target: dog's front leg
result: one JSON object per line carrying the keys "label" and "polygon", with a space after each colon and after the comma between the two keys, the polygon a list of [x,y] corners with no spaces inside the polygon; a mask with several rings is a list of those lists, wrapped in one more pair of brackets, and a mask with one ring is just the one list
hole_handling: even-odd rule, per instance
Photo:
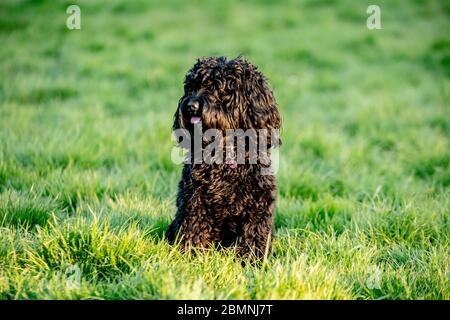
{"label": "dog's front leg", "polygon": [[180,241],[180,245],[182,249],[188,250],[194,248],[200,248],[204,249],[208,248],[211,244],[213,237],[213,230],[211,218],[207,211],[202,208],[196,207],[197,211],[192,211],[187,213],[181,225],[179,237]]}
{"label": "dog's front leg", "polygon": [[199,215],[198,212],[192,213],[187,212],[185,215],[179,215],[170,225],[166,233],[166,240],[171,244],[179,243],[178,244],[182,250],[188,250],[191,248],[207,248],[212,243],[213,237],[213,229],[211,220],[205,212]]}
{"label": "dog's front leg", "polygon": [[263,258],[266,253],[270,252],[271,246],[271,241],[273,229],[273,221],[272,214],[266,210],[265,212],[252,212],[242,225],[242,234],[238,242],[238,246],[235,253],[239,256],[247,258],[251,260],[256,259]]}
{"label": "dog's front leg", "polygon": [[211,215],[205,208],[204,204],[200,203],[200,199],[194,196],[186,207],[186,213],[183,218],[180,225],[179,235],[178,235],[180,247],[184,249],[197,248],[208,248],[211,244],[214,237],[213,232],[214,234],[213,221]]}

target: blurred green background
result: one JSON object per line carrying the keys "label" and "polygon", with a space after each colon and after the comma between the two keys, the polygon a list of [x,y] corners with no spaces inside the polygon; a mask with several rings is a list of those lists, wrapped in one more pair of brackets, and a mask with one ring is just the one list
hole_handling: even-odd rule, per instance
{"label": "blurred green background", "polygon": [[[343,299],[404,298],[449,299],[450,115],[450,3],[443,1],[267,1],[76,1],[1,1],[0,6],[0,298],[130,298]],[[171,121],[182,90],[183,76],[198,57],[214,55],[233,57],[242,54],[251,61],[269,78],[285,122],[283,127],[274,252],[262,269],[240,266],[230,251],[192,257],[171,251],[161,237],[174,212],[174,200],[181,167],[171,162]],[[81,7],[81,30],[66,29],[66,8],[72,3]],[[382,30],[367,30],[368,4],[380,5]]]}

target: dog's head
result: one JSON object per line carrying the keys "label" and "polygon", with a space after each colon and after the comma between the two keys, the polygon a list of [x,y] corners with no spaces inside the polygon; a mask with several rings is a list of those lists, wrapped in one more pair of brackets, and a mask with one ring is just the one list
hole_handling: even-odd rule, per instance
{"label": "dog's head", "polygon": [[280,129],[281,121],[274,96],[268,85],[265,77],[253,64],[240,57],[230,60],[223,57],[211,57],[199,59],[186,75],[184,82],[184,93],[180,100],[174,118],[173,129],[192,129],[195,124],[201,121],[203,129],[216,129],[224,132],[229,129],[240,129],[244,130],[251,129]]}

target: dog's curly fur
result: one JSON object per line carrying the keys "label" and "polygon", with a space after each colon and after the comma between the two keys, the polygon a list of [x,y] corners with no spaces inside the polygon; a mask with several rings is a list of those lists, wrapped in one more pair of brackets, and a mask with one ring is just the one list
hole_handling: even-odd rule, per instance
{"label": "dog's curly fur", "polygon": [[[182,248],[196,247],[207,248],[213,243],[229,246],[236,245],[237,255],[247,257],[262,257],[270,248],[273,229],[273,220],[276,192],[276,185],[274,175],[261,175],[261,169],[270,167],[270,162],[264,164],[259,161],[255,164],[244,163],[232,168],[227,163],[215,164],[184,164],[176,202],[177,212],[166,233],[166,239],[172,244],[178,240]],[[193,132],[193,125],[189,123],[189,115],[185,111],[187,102],[193,99],[201,102],[202,107],[199,114],[201,118],[203,129],[213,128],[223,131],[227,129],[281,129],[281,120],[275,99],[263,74],[251,63],[240,57],[230,60],[223,57],[200,58],[188,72],[184,81],[184,94],[181,98],[174,117],[173,130],[183,128]],[[270,157],[271,138],[269,133],[266,157]],[[275,146],[282,142],[277,137]]]}

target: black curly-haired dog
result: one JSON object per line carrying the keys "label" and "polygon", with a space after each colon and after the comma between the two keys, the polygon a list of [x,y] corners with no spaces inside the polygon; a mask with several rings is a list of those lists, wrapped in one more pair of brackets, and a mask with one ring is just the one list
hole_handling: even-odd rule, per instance
{"label": "black curly-haired dog", "polygon": [[[172,244],[178,241],[183,249],[191,247],[206,248],[215,243],[224,246],[236,246],[237,254],[248,258],[261,257],[270,250],[271,244],[276,193],[275,175],[262,173],[264,169],[270,169],[270,148],[280,144],[279,135],[274,139],[274,130],[280,129],[281,121],[274,96],[263,74],[251,63],[240,57],[230,60],[223,57],[200,58],[184,78],[184,94],[181,98],[174,117],[173,129],[185,129],[190,135],[194,133],[196,123],[201,122],[203,132],[208,129],[216,129],[224,132],[228,129],[267,129],[267,134],[257,143],[267,143],[266,150],[259,154],[257,163],[237,164],[235,160],[218,163],[185,163],[176,201],[177,211],[175,218],[166,232],[166,239]],[[244,159],[249,157],[247,145]],[[206,142],[203,138],[202,149]],[[220,142],[225,144],[226,138]],[[193,160],[192,152],[189,159]]]}

